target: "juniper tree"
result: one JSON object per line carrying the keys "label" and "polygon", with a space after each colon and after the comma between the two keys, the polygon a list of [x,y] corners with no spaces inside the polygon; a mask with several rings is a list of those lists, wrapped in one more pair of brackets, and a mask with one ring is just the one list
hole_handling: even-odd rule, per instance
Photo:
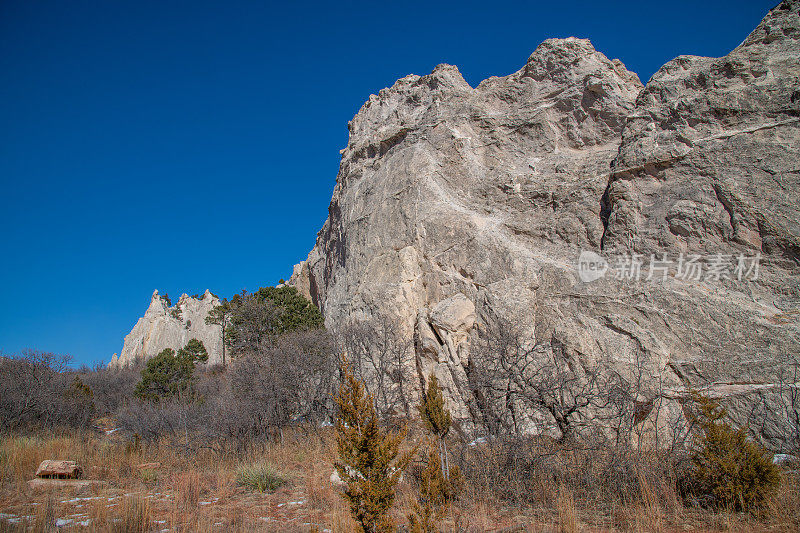
{"label": "juniper tree", "polygon": [[461,485],[461,477],[457,466],[449,467],[446,439],[452,425],[452,415],[446,407],[442,393],[435,375],[431,373],[428,379],[428,385],[422,396],[418,409],[425,427],[431,434],[427,456],[424,460],[425,466],[419,473],[419,494],[412,508],[413,512],[409,517],[411,531],[415,533],[426,533],[437,531],[435,521],[443,517]]}
{"label": "juniper tree", "polygon": [[692,456],[691,484],[690,491],[700,495],[710,497],[710,505],[714,507],[744,511],[756,510],[777,486],[780,480],[778,469],[772,462],[772,454],[756,443],[747,439],[747,429],[744,427],[737,429],[732,428],[725,419],[727,414],[726,410],[708,397],[693,391],[692,395],[699,412],[692,416],[692,420],[699,428],[694,452]]}
{"label": "juniper tree", "polygon": [[428,379],[428,385],[423,395],[418,409],[425,427],[436,437],[438,444],[441,463],[441,469],[446,479],[449,479],[449,462],[447,456],[446,437],[450,430],[452,423],[452,418],[450,412],[445,406],[444,399],[435,374],[431,373]]}
{"label": "juniper tree", "polygon": [[408,516],[411,533],[431,533],[437,531],[436,521],[443,516],[448,506],[448,484],[442,471],[441,461],[437,448],[429,444],[424,468],[419,472],[419,493],[416,500],[412,505],[412,513]]}
{"label": "juniper tree", "polygon": [[356,378],[344,360],[341,366],[342,381],[335,399],[337,414],[335,421],[338,460],[334,465],[338,474],[345,484],[344,497],[348,502],[351,513],[363,532],[369,533],[393,531],[394,527],[389,511],[395,498],[396,486],[414,451],[400,453],[399,448],[406,434],[405,428],[398,432],[390,432],[380,427],[372,396],[366,393],[363,383]]}

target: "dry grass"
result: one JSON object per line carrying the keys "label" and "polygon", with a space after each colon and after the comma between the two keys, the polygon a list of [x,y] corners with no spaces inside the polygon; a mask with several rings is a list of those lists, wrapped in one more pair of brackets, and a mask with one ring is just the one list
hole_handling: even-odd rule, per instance
{"label": "dry grass", "polygon": [[[90,433],[34,437],[5,437],[0,439],[0,514],[0,531],[52,531],[57,523],[77,530],[139,532],[165,529],[187,531],[355,531],[347,506],[330,482],[335,451],[332,432],[285,431],[282,442],[257,442],[241,454],[221,453],[204,450],[189,456],[168,441],[130,446],[121,436]],[[498,481],[494,467],[475,470],[463,495],[441,523],[442,531],[619,531],[642,532],[709,531],[800,531],[800,484],[796,474],[785,474],[781,487],[758,516],[714,512],[685,506],[675,491],[674,479],[642,469],[627,489],[631,494],[615,494],[600,482],[596,491],[588,490],[586,480],[603,474],[602,465],[592,464],[591,459],[572,452],[559,459],[559,471],[506,472],[508,477]],[[42,459],[75,459],[85,468],[85,477],[105,481],[104,485],[78,495],[70,492],[34,493],[26,486]],[[288,483],[263,493],[237,483],[237,468],[253,464],[271,464]],[[415,490],[408,478],[400,486],[393,514],[396,524],[405,524]]]}
{"label": "dry grass", "polygon": [[237,468],[236,475],[236,479],[238,484],[251,490],[262,492],[273,492],[278,488],[287,483],[286,479],[278,472],[273,464],[261,461],[242,465]]}
{"label": "dry grass", "polygon": [[557,501],[558,523],[558,533],[578,533],[579,527],[578,518],[572,493],[568,488],[562,487],[559,491]]}

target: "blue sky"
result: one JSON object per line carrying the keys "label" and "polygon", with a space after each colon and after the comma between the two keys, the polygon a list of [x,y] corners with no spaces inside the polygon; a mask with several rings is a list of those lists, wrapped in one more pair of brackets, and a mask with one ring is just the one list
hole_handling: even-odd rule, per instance
{"label": "blue sky", "polygon": [[13,353],[27,347],[72,355],[79,364],[109,359],[147,306],[154,288],[175,297],[210,290],[227,297],[243,288],[253,290],[290,276],[292,265],[305,258],[325,218],[338,167],[339,151],[347,142],[346,124],[369,96],[409,73],[427,74],[439,63],[455,63],[472,86],[492,75],[506,75],[519,69],[536,46],[547,37],[585,36],[609,58],[619,58],[645,81],[665,62],[681,54],[721,56],[740,43],[776,1],[564,2],[377,2],[361,3],[157,1],[1,0],[0,5],[0,288],[5,299],[0,311],[0,352]]}

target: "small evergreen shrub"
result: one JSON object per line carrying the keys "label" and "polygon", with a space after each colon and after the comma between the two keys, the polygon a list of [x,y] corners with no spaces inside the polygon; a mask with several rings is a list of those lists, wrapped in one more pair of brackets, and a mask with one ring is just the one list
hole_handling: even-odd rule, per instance
{"label": "small evergreen shrub", "polygon": [[439,439],[444,439],[449,432],[452,424],[452,417],[450,412],[445,408],[444,399],[435,374],[431,373],[428,379],[428,386],[418,408],[422,420],[428,430]]}
{"label": "small evergreen shrub", "polygon": [[438,531],[437,520],[443,518],[452,502],[463,489],[463,480],[458,466],[449,464],[449,460],[446,439],[452,424],[452,417],[445,404],[436,376],[432,373],[428,379],[428,385],[423,395],[418,409],[424,425],[430,433],[427,456],[423,459],[424,467],[415,472],[419,490],[416,501],[412,505],[412,513],[408,515],[411,533],[430,533]]}
{"label": "small evergreen shrub", "polygon": [[779,469],[772,463],[772,454],[759,445],[747,439],[747,428],[734,429],[725,420],[726,410],[713,400],[698,393],[693,393],[693,399],[699,412],[692,419],[699,429],[692,458],[692,464],[685,487],[706,506],[739,511],[753,511],[759,508],[780,483]]}
{"label": "small evergreen shrub", "polygon": [[258,462],[247,465],[243,465],[238,468],[236,472],[236,479],[238,484],[255,491],[262,492],[272,492],[283,485],[288,481],[278,473],[272,464],[264,462]]}
{"label": "small evergreen shrub", "polygon": [[341,367],[342,382],[335,400],[337,408],[335,423],[338,458],[334,465],[339,476],[345,484],[343,495],[349,505],[351,514],[359,526],[360,531],[371,533],[394,531],[395,527],[389,512],[396,495],[396,486],[415,449],[401,454],[399,448],[406,434],[405,428],[395,434],[380,427],[372,396],[366,392],[363,383],[356,378],[344,360]]}

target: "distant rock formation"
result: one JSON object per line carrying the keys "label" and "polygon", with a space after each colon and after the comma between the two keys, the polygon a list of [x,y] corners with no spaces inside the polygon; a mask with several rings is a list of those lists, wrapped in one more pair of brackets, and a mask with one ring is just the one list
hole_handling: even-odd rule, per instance
{"label": "distant rock formation", "polygon": [[148,309],[125,338],[123,348],[118,358],[114,356],[109,366],[114,367],[127,366],[138,360],[147,360],[168,347],[176,351],[183,347],[190,339],[195,338],[203,342],[209,356],[207,364],[214,365],[222,363],[222,345],[221,328],[217,325],[207,325],[205,319],[210,311],[219,304],[219,299],[207,290],[198,299],[183,294],[174,306],[170,306],[168,301],[155,290]]}
{"label": "distant rock formation", "polygon": [[[645,87],[620,61],[608,59],[583,38],[550,39],[542,43],[518,72],[469,87],[455,66],[440,65],[428,76],[409,75],[369,99],[349,124],[350,140],[344,151],[327,219],[307,260],[296,267],[290,282],[319,306],[330,328],[354,319],[389,317],[405,337],[415,339],[413,359],[420,383],[433,370],[446,390],[450,407],[461,427],[481,427],[485,414],[469,382],[478,364],[473,354],[482,337],[501,324],[513,324],[530,338],[539,357],[563,362],[577,374],[603,360],[624,376],[645,382],[634,399],[637,424],[649,423],[669,437],[670,425],[682,421],[690,387],[724,399],[738,422],[750,424],[763,440],[778,449],[785,437],[787,392],[800,386],[787,377],[800,349],[800,1],[788,0],[775,8],[743,43],[723,59],[682,56],[662,66]],[[641,253],[645,276],[652,256],[674,260],[667,274],[639,280],[609,274],[589,283],[582,281],[576,266],[582,251],[606,261]],[[726,276],[696,278],[676,272],[678,258],[695,255],[707,272],[714,260],[760,254],[760,274],[740,279],[729,269]],[[515,404],[527,432],[559,434],[550,416]]]}

